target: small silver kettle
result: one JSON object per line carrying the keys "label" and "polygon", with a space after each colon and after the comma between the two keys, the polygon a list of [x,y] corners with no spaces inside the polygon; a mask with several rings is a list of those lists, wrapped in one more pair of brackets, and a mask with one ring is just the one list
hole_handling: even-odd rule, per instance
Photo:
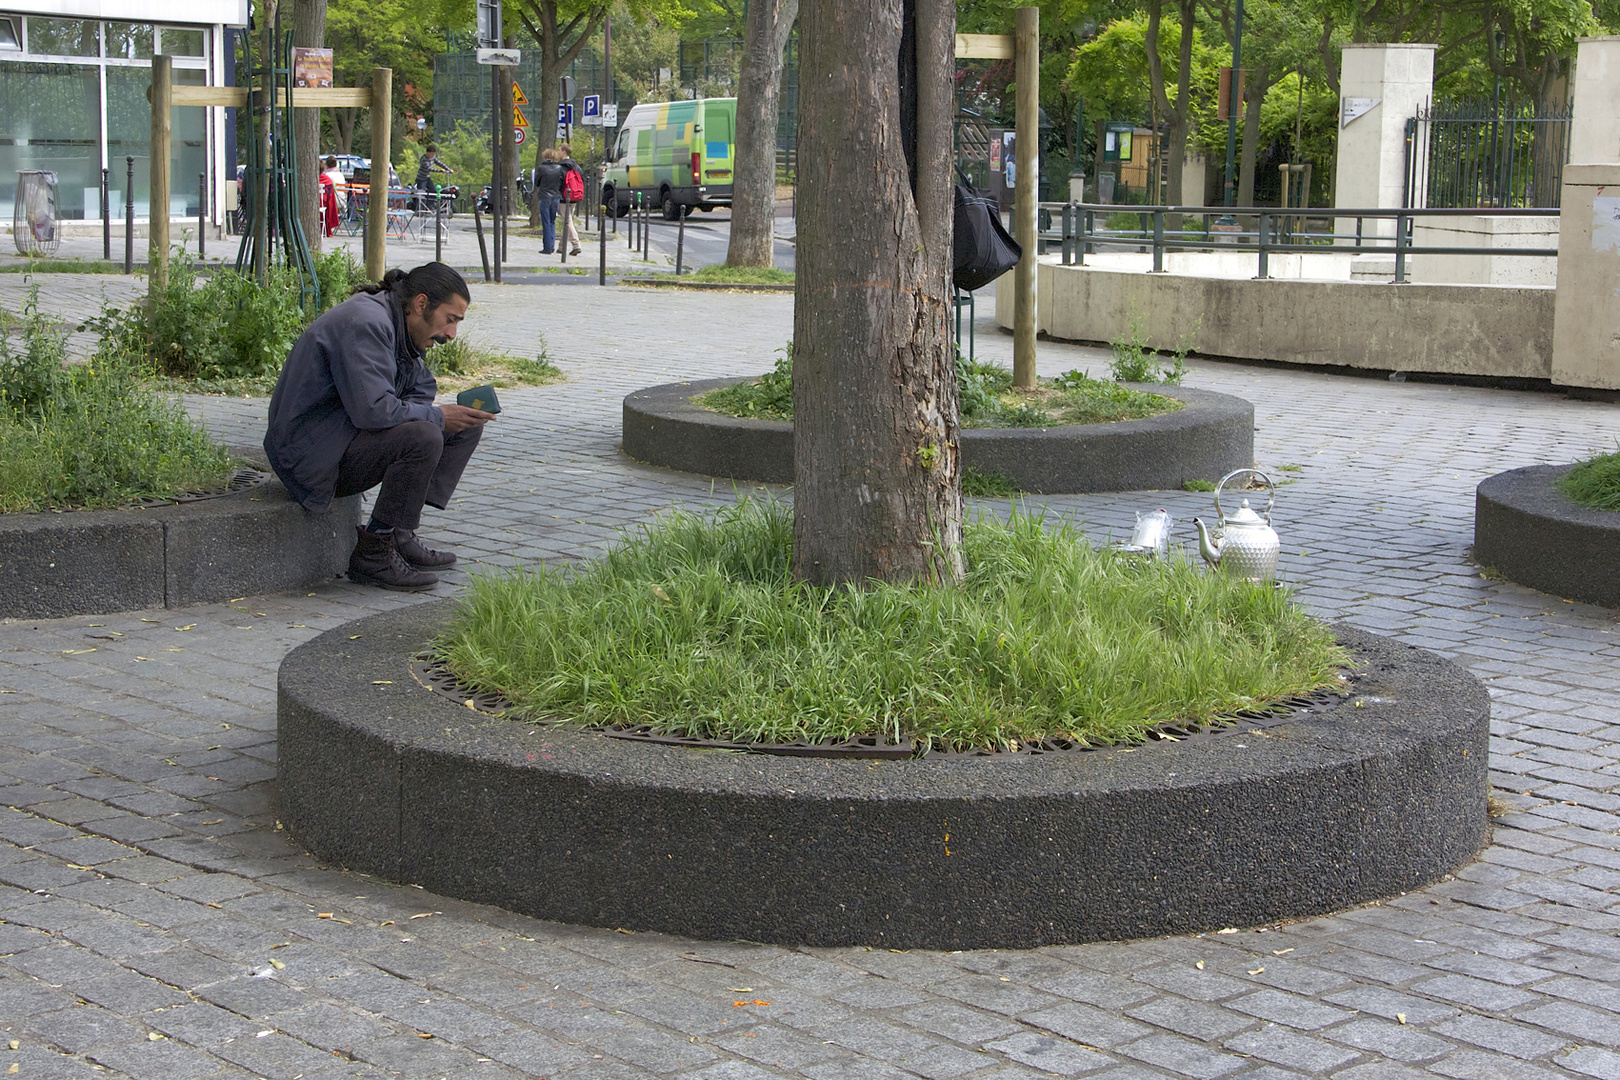
{"label": "small silver kettle", "polygon": [[[1240,469],[1227,474],[1217,485],[1214,498],[1217,514],[1221,516],[1221,537],[1213,540],[1204,522],[1197,517],[1192,520],[1198,532],[1200,553],[1209,564],[1220,568],[1230,575],[1256,583],[1268,582],[1275,577],[1280,553],[1280,539],[1271,526],[1271,513],[1274,503],[1275,487],[1268,477],[1254,469]],[[1250,508],[1248,500],[1243,500],[1240,509],[1230,517],[1222,515],[1220,496],[1225,485],[1235,477],[1246,474],[1265,483],[1268,493],[1268,503],[1263,517]]]}

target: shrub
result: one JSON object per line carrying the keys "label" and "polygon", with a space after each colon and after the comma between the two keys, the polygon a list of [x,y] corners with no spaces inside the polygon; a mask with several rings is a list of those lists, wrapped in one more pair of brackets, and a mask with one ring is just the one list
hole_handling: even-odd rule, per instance
{"label": "shrub", "polygon": [[173,259],[166,283],[150,296],[150,307],[140,302],[123,309],[104,307],[100,315],[84,324],[102,335],[97,357],[143,350],[155,375],[187,382],[215,383],[231,380],[271,380],[277,375],[296,338],[316,315],[347,298],[354,286],[365,281],[363,270],[347,251],[337,249],[314,260],[320,291],[318,310],[306,310],[299,274],[284,265],[268,268],[266,284],[223,267],[200,284],[188,258]]}
{"label": "shrub", "polygon": [[1575,503],[1586,508],[1609,511],[1620,511],[1620,450],[1580,462],[1558,481],[1557,487]]}
{"label": "shrub", "polygon": [[38,314],[36,286],[24,310],[21,349],[13,345],[9,334],[0,338],[0,512],[15,512],[48,509],[104,508],[218,486],[229,467],[229,459],[183,411],[177,402],[152,394],[140,381],[144,364],[141,349],[104,349],[92,363],[64,368],[64,328]]}

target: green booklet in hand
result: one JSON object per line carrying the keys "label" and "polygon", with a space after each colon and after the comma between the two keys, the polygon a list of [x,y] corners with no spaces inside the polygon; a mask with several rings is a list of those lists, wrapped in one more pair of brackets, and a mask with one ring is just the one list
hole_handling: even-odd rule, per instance
{"label": "green booklet in hand", "polygon": [[457,396],[457,403],[465,407],[491,413],[497,413],[501,411],[493,386],[485,385],[460,392]]}

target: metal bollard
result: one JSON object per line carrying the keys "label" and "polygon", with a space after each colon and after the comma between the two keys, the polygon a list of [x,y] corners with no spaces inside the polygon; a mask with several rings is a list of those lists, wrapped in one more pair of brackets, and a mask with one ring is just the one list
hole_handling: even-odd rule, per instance
{"label": "metal bollard", "polygon": [[564,201],[561,208],[561,221],[557,233],[557,247],[560,252],[560,264],[566,265],[568,256],[568,246],[567,235],[568,227],[572,219],[571,204]]}
{"label": "metal bollard", "polygon": [[[606,229],[604,225],[599,232],[599,285],[606,285],[607,244],[608,242]],[[599,216],[599,225],[602,224]]]}
{"label": "metal bollard", "polygon": [[684,239],[684,228],[686,217],[685,208],[680,208],[678,219],[677,248],[677,253],[675,267],[676,276],[682,275]]}
{"label": "metal bollard", "polygon": [[199,258],[205,258],[205,239],[207,208],[207,172],[199,172],[199,204],[198,213],[199,233],[198,237],[199,249]]}
{"label": "metal bollard", "polygon": [[486,283],[492,280],[490,263],[481,214],[475,201],[473,210],[475,226]]}
{"label": "metal bollard", "polygon": [[104,261],[111,262],[109,170],[102,167],[100,182],[100,209],[103,227],[104,251]]}
{"label": "metal bollard", "polygon": [[442,262],[442,229],[443,223],[442,204],[435,204],[435,262]]}
{"label": "metal bollard", "polygon": [[133,272],[134,218],[134,157],[129,154],[126,158],[127,166],[126,199],[126,233],[124,273],[129,274]]}

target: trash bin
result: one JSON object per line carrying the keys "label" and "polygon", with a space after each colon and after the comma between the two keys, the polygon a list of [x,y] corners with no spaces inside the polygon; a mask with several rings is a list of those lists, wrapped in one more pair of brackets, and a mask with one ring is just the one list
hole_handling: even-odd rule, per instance
{"label": "trash bin", "polygon": [[51,256],[57,252],[60,240],[58,177],[54,171],[19,171],[14,206],[13,233],[18,254]]}

